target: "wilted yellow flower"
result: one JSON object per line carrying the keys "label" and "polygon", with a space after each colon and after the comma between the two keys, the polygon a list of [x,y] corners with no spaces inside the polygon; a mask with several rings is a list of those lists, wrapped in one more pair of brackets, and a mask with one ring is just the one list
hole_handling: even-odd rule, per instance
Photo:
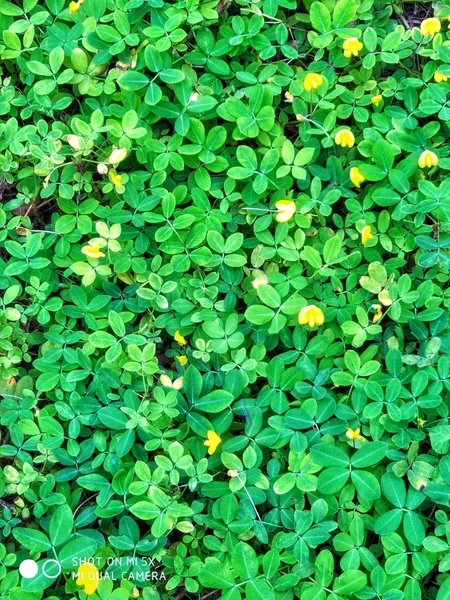
{"label": "wilted yellow flower", "polygon": [[448,80],[448,76],[443,74],[438,71],[436,71],[434,75],[434,80],[438,83],[444,82]]}
{"label": "wilted yellow flower", "polygon": [[315,73],[308,73],[305,78],[303,85],[305,90],[308,91],[314,90],[321,86],[323,82],[323,78],[322,75]]}
{"label": "wilted yellow flower", "polygon": [[296,211],[296,206],[294,201],[290,200],[281,200],[274,203],[277,210],[276,220],[281,223],[289,221],[292,218]]}
{"label": "wilted yellow flower", "polygon": [[343,129],[338,131],[335,137],[335,143],[343,147],[347,147],[350,148],[354,145],[355,141],[355,137],[351,130],[347,129]]}
{"label": "wilted yellow flower", "polygon": [[350,440],[355,440],[364,441],[367,439],[360,435],[360,428],[353,430],[349,427],[346,432],[346,437]]}
{"label": "wilted yellow flower", "polygon": [[102,175],[106,175],[108,172],[108,167],[107,165],[103,163],[99,163],[97,166],[97,172]]}
{"label": "wilted yellow flower", "polygon": [[188,360],[187,356],[183,355],[181,355],[176,357],[179,363],[183,366],[187,364]]}
{"label": "wilted yellow flower", "polygon": [[285,92],[285,98],[287,102],[292,103],[294,98],[293,93],[292,95],[289,91]]}
{"label": "wilted yellow flower", "polygon": [[227,475],[230,477],[237,477],[239,476],[239,472],[238,471],[234,469],[231,469],[227,471]]}
{"label": "wilted yellow flower", "polygon": [[105,254],[100,250],[100,246],[98,242],[92,241],[91,239],[86,246],[82,247],[81,252],[85,255],[91,258],[100,258],[105,256]]}
{"label": "wilted yellow flower", "polygon": [[272,83],[273,81],[273,77],[269,77],[266,81],[266,83]]}
{"label": "wilted yellow flower", "polygon": [[108,159],[108,163],[115,165],[122,161],[126,157],[127,153],[127,149],[123,147],[121,148],[115,148],[111,153]]}
{"label": "wilted yellow flower", "polygon": [[350,179],[354,185],[358,188],[359,188],[361,183],[365,181],[365,177],[362,174],[358,167],[352,167],[350,170]]}
{"label": "wilted yellow flower", "polygon": [[371,231],[372,231],[372,229],[370,225],[365,225],[367,226],[364,226],[361,232],[361,240],[363,245],[364,245],[370,240],[374,238],[374,236]]}
{"label": "wilted yellow flower", "polygon": [[373,318],[373,323],[377,323],[382,317],[383,316],[382,307],[380,304],[375,304],[371,306],[371,308],[376,310],[375,314]]}
{"label": "wilted yellow flower", "polygon": [[181,345],[187,345],[187,340],[182,336],[178,330],[175,332],[174,339],[175,341]]}
{"label": "wilted yellow flower", "polygon": [[261,273],[258,273],[254,280],[252,281],[252,285],[254,289],[258,289],[260,287],[269,283],[267,276],[263,272],[259,272]]}
{"label": "wilted yellow flower", "polygon": [[376,106],[380,106],[378,105],[382,102],[383,98],[382,94],[378,94],[378,95],[372,97],[371,100],[372,104]]}
{"label": "wilted yellow flower", "polygon": [[319,326],[324,323],[324,315],[321,309],[314,305],[307,305],[300,310],[298,317],[298,321],[300,325],[308,324],[311,329],[316,325]]}
{"label": "wilted yellow flower", "polygon": [[434,18],[428,18],[421,22],[420,26],[420,30],[423,36],[428,35],[433,36],[441,30],[441,23],[438,18],[432,17]]}
{"label": "wilted yellow flower", "polygon": [[208,447],[208,454],[211,454],[210,455],[214,454],[222,440],[221,439],[213,430],[208,430],[207,433],[207,438],[204,442],[204,445]]}
{"label": "wilted yellow flower", "polygon": [[301,114],[297,114],[295,115],[297,120],[297,121],[301,122],[305,122],[307,119],[306,117]]}
{"label": "wilted yellow flower", "polygon": [[123,185],[122,182],[122,176],[113,172],[114,171],[109,171],[108,176],[111,182],[116,186],[120,187]]}
{"label": "wilted yellow flower", "polygon": [[358,56],[359,52],[363,47],[362,41],[361,43],[358,38],[352,37],[347,39],[343,43],[344,57],[349,58],[352,56]]}
{"label": "wilted yellow flower", "polygon": [[189,98],[189,102],[197,102],[200,96],[199,93],[195,92],[192,92]]}
{"label": "wilted yellow flower", "polygon": [[424,168],[430,168],[438,165],[439,161],[437,154],[429,150],[425,150],[420,154],[418,161],[418,166],[423,169]]}
{"label": "wilted yellow flower", "polygon": [[88,595],[94,594],[98,587],[99,583],[99,572],[96,566],[92,564],[88,563],[84,563],[79,566],[77,573],[76,585],[84,587],[84,592]]}
{"label": "wilted yellow flower", "polygon": [[183,384],[183,377],[180,377],[172,381],[168,375],[164,374],[163,373],[160,377],[160,382],[163,386],[172,388],[173,389],[178,390],[182,388]]}
{"label": "wilted yellow flower", "polygon": [[80,150],[83,139],[80,136],[72,134],[67,135],[67,141],[72,148],[76,150]]}

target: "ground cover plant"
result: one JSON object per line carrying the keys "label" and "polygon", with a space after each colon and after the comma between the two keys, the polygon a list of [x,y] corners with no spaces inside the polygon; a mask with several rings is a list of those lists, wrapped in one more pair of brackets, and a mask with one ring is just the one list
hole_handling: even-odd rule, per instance
{"label": "ground cover plant", "polygon": [[450,600],[450,337],[449,333],[450,201],[450,6],[393,0],[179,0],[0,0],[0,292],[0,596],[6,600],[246,599],[253,600]]}

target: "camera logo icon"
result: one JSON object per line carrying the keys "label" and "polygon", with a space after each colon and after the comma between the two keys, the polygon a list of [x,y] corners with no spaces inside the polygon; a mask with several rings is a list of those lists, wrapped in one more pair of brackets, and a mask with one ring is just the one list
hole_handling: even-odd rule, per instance
{"label": "camera logo icon", "polygon": [[[62,570],[61,564],[57,560],[53,559],[47,559],[42,563],[41,567],[42,573],[46,578],[51,579],[55,579],[61,574]],[[37,562],[31,559],[25,559],[20,563],[19,568],[19,572],[21,576],[25,579],[32,579],[38,575],[39,570],[39,566]],[[50,568],[54,565],[58,568]]]}

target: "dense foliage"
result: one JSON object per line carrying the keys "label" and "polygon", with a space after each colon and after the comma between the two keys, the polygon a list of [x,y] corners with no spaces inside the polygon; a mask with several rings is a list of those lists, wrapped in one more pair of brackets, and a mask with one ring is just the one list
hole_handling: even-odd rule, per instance
{"label": "dense foliage", "polygon": [[394,0],[177,0],[0,0],[0,200],[0,423],[0,596],[6,600],[101,600],[211,598],[262,600],[405,600],[450,600],[450,337],[449,333],[450,201],[450,6]]}

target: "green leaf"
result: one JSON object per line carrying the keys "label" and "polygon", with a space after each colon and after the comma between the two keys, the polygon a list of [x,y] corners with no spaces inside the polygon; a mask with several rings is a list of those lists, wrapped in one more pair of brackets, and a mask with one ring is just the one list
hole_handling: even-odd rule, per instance
{"label": "green leaf", "polygon": [[317,489],[323,493],[329,494],[333,494],[342,488],[348,480],[350,473],[346,468],[330,467],[321,472],[318,478]]}
{"label": "green leaf", "polygon": [[317,444],[312,447],[311,452],[314,462],[325,467],[346,467],[349,465],[350,459],[344,451],[333,445],[324,444]]}
{"label": "green leaf", "polygon": [[128,92],[140,90],[148,84],[150,80],[145,74],[133,70],[129,70],[121,74],[117,81],[121,89]]}
{"label": "green leaf", "polygon": [[243,579],[253,579],[258,574],[258,559],[255,550],[249,545],[243,542],[239,542],[234,548],[231,557],[232,565],[238,575]]}
{"label": "green leaf", "polygon": [[200,583],[208,588],[217,589],[228,589],[233,587],[234,579],[231,570],[224,564],[215,557],[207,557],[205,563],[198,576]]}
{"label": "green leaf", "polygon": [[100,409],[97,414],[100,421],[104,426],[116,430],[121,430],[126,429],[126,426],[128,419],[126,415],[116,407],[111,407],[107,406]]}
{"label": "green leaf", "polygon": [[81,564],[81,561],[93,557],[96,550],[96,544],[92,538],[82,536],[84,537],[78,537],[66,544],[58,553],[58,559],[63,570],[74,570],[74,564]]}
{"label": "green leaf", "polygon": [[267,284],[260,286],[257,290],[258,297],[263,303],[272,308],[278,308],[281,303],[281,299],[279,294],[274,288]]}
{"label": "green leaf", "polygon": [[200,395],[202,388],[202,377],[200,373],[194,366],[190,365],[186,370],[183,380],[183,389],[189,401],[194,404]]}
{"label": "green leaf", "polygon": [[262,325],[272,320],[275,314],[273,310],[265,306],[261,305],[253,305],[248,308],[245,312],[245,318],[252,323],[258,325]]}
{"label": "green leaf", "polygon": [[321,2],[313,2],[310,8],[310,15],[311,23],[314,28],[321,33],[327,32],[331,27],[331,16],[329,11],[325,5]]}
{"label": "green leaf", "polygon": [[71,508],[67,504],[59,506],[51,517],[49,529],[50,540],[55,547],[65,542],[71,536],[73,528],[73,516]]}
{"label": "green leaf", "polygon": [[384,442],[367,442],[360,448],[359,448],[351,458],[352,466],[356,468],[362,468],[374,465],[380,463],[386,454],[387,446]]}
{"label": "green leaf", "polygon": [[108,348],[117,342],[116,338],[112,335],[107,332],[101,331],[96,331],[89,336],[89,340],[91,344],[92,344],[97,348]]}
{"label": "green leaf", "polygon": [[340,254],[342,246],[342,241],[339,236],[335,236],[325,241],[323,253],[325,263],[330,264],[334,263],[337,259]]}
{"label": "green leaf", "polygon": [[358,570],[350,569],[336,579],[333,585],[333,591],[337,594],[345,596],[349,596],[356,593],[366,586],[367,582],[367,578],[365,574]]}
{"label": "green leaf", "polygon": [[447,577],[440,586],[437,593],[436,600],[450,600],[450,576],[447,576]]}
{"label": "green leaf", "polygon": [[425,538],[425,529],[423,524],[419,516],[415,512],[411,511],[406,511],[404,517],[403,526],[404,524],[404,531],[406,539],[412,544],[416,546],[420,546]]}
{"label": "green leaf", "polygon": [[50,550],[51,546],[51,542],[45,534],[40,531],[33,529],[16,527],[12,532],[16,540],[27,549],[33,552],[44,552]]}
{"label": "green leaf", "polygon": [[218,389],[211,392],[204,396],[199,398],[194,402],[194,406],[196,410],[212,413],[218,413],[230,406],[234,399],[232,394],[224,390],[218,390]]}
{"label": "green leaf", "polygon": [[333,11],[333,27],[338,28],[343,27],[353,20],[356,14],[356,5],[354,0],[339,0],[336,5]]}
{"label": "green leaf", "polygon": [[134,515],[140,519],[145,520],[151,520],[155,519],[160,515],[161,511],[156,505],[148,501],[139,501],[131,506],[129,510]]}
{"label": "green leaf", "polygon": [[380,484],[374,475],[366,471],[352,471],[351,478],[360,498],[370,501],[378,499],[381,495]]}

